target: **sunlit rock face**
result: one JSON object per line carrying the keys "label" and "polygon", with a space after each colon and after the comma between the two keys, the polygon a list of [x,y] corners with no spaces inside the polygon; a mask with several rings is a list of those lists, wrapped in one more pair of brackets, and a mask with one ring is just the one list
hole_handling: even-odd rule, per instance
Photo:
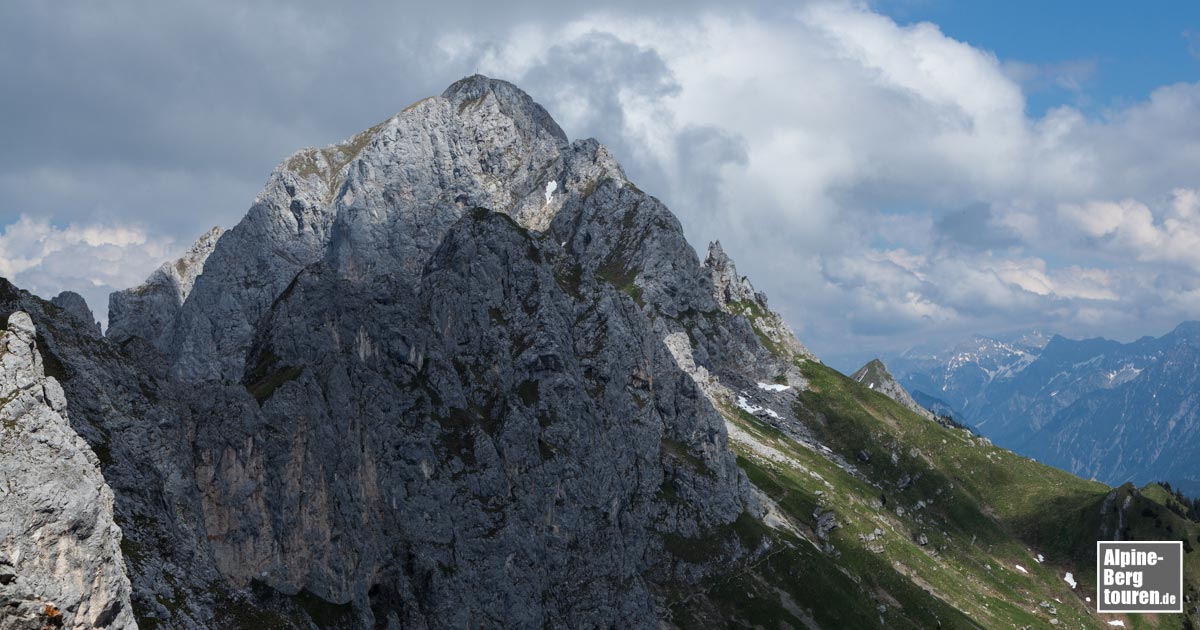
{"label": "sunlit rock face", "polygon": [[134,628],[129,585],[120,548],[121,532],[113,520],[113,493],[101,474],[97,457],[67,422],[68,402],[56,377],[48,376],[37,343],[37,330],[28,314],[18,311],[7,315],[7,329],[0,333],[0,607],[0,629],[80,628]]}

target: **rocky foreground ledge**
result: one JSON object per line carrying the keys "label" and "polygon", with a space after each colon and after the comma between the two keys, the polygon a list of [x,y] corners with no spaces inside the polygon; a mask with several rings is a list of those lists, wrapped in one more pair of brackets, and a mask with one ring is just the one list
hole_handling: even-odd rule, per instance
{"label": "rocky foreground ledge", "polygon": [[134,628],[129,583],[120,549],[121,532],[113,520],[113,493],[102,477],[96,455],[67,422],[67,401],[57,379],[48,375],[37,347],[37,333],[29,315],[18,311],[9,315],[6,329],[0,336],[0,629],[81,628]]}

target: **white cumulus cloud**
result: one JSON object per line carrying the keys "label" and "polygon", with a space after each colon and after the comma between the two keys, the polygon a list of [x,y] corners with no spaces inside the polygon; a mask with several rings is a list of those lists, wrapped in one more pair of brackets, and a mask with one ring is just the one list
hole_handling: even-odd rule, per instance
{"label": "white cumulus cloud", "polygon": [[156,267],[174,252],[174,239],[153,235],[143,227],[117,224],[69,224],[63,227],[54,226],[49,220],[21,215],[16,221],[4,226],[0,236],[0,274],[20,287],[48,299],[65,290],[73,290],[83,295],[99,319],[106,320],[107,296],[110,292],[138,284]]}
{"label": "white cumulus cloud", "polygon": [[769,19],[747,12],[711,10],[674,21],[600,12],[557,24],[528,24],[486,41],[458,35],[444,44],[444,54],[479,71],[516,81],[546,105],[572,136],[594,136],[611,145],[643,188],[662,197],[682,219],[694,243],[718,237],[817,351],[901,345],[935,334],[978,332],[1025,325],[1089,334],[1135,337],[1189,318],[1199,286],[1179,274],[1178,266],[1200,264],[1196,161],[1200,149],[1200,84],[1165,85],[1138,102],[1092,115],[1065,104],[1035,118],[1026,113],[1025,89],[1045,76],[1074,90],[1097,68],[1084,61],[1035,68],[956,40],[931,23],[901,25],[861,3],[817,2]]}

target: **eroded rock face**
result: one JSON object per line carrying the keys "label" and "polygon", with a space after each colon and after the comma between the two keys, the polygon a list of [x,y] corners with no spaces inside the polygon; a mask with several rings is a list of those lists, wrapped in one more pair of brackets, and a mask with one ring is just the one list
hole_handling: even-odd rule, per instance
{"label": "eroded rock face", "polygon": [[[174,325],[180,345],[168,378],[194,418],[195,473],[206,535],[217,571],[238,586],[258,581],[287,594],[306,590],[330,602],[350,602],[376,622],[414,626],[647,625],[656,617],[651,584],[670,562],[661,535],[694,536],[759,509],[725,442],[722,418],[661,341],[703,311],[702,354],[729,363],[770,357],[745,319],[720,311],[709,276],[665,206],[630,185],[606,149],[591,139],[571,143],[541,108],[510,84],[473,76],[339,146],[293,156],[277,170],[247,217],[220,241]],[[587,594],[562,584],[587,584]]]}
{"label": "eroded rock face", "polygon": [[0,561],[0,628],[13,629],[55,627],[78,628],[134,628],[128,580],[120,548],[121,532],[113,521],[113,493],[101,474],[97,457],[67,422],[67,403],[62,387],[54,377],[46,375],[36,341],[36,331],[29,315],[20,311],[9,314],[7,328],[0,336]]}
{"label": "eroded rock face", "polygon": [[[241,409],[243,428],[237,433],[218,423],[196,434],[207,525],[220,570],[237,579],[265,578],[282,591],[304,587],[331,601],[363,600],[377,616],[405,626],[646,625],[656,614],[643,575],[663,557],[658,531],[689,535],[734,520],[745,508],[745,484],[725,444],[719,416],[678,368],[634,302],[613,286],[588,276],[570,281],[570,257],[552,240],[525,230],[503,215],[480,209],[468,213],[450,229],[413,288],[399,278],[349,285],[332,266],[319,265],[303,271],[260,328],[244,378],[255,399]],[[664,487],[687,498],[676,505],[663,502]]]}
{"label": "eroded rock face", "polygon": [[89,445],[113,494],[113,519],[122,529],[121,552],[132,589],[130,597],[134,616],[144,628],[230,627],[226,619],[217,617],[219,612],[254,610],[253,602],[243,605],[213,567],[208,548],[193,469],[190,424],[199,420],[188,413],[188,397],[170,392],[171,383],[156,379],[157,363],[144,370],[142,358],[157,356],[157,350],[142,338],[132,338],[121,345],[94,335],[94,330],[79,318],[0,279],[0,319],[18,311],[26,313],[35,324],[37,347],[45,373],[60,384],[71,412],[63,416],[73,431]]}

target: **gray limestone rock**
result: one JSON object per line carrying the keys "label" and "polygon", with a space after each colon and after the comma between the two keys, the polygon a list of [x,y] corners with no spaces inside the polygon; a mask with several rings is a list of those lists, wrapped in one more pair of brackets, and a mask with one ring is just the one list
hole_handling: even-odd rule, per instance
{"label": "gray limestone rock", "polygon": [[527,227],[543,226],[571,189],[584,190],[602,176],[624,177],[609,154],[593,142],[571,144],[545,111],[513,85],[476,76],[455,83],[442,95],[421,101],[342,144],[319,150],[309,149],[292,156],[277,168],[246,217],[217,247],[191,298],[180,312],[170,353],[176,377],[189,381],[238,381],[258,321],[302,268],[327,258],[345,281],[364,282],[383,274],[397,274],[412,283],[449,228],[470,208],[485,207],[510,215]]}
{"label": "gray limestone rock", "polygon": [[[264,320],[246,365],[239,424],[211,423],[197,432],[198,476],[209,490],[204,499],[207,528],[220,572],[244,582],[260,576],[282,592],[306,588],[329,601],[351,601],[403,626],[645,625],[656,613],[643,575],[665,559],[658,532],[689,536],[733,520],[744,510],[748,488],[725,444],[721,420],[687,376],[682,374],[634,301],[607,283],[585,276],[573,285],[569,260],[558,243],[526,230],[504,215],[477,208],[452,225],[413,287],[399,274],[361,283],[345,282],[332,262],[305,269]],[[661,502],[663,487],[683,498],[677,506]],[[420,603],[416,608],[389,608],[392,600]],[[503,583],[504,598],[482,597]],[[588,584],[585,590],[560,588],[562,584]],[[270,528],[254,525],[267,512]]]}
{"label": "gray limestone rock", "polygon": [[134,628],[129,584],[121,551],[121,532],[113,520],[113,493],[101,475],[97,457],[67,422],[67,400],[56,378],[46,375],[31,317],[19,310],[7,316],[7,330],[0,334],[0,628],[11,630],[51,627],[78,628]]}
{"label": "gray limestone rock", "polygon": [[[154,348],[139,338],[130,339],[124,350],[106,338],[96,337],[91,326],[0,278],[0,315],[24,311],[36,324],[36,343],[44,370],[59,386],[71,413],[64,416],[73,431],[86,442],[113,496],[112,519],[121,527],[120,550],[132,590],[129,599],[133,615],[143,627],[198,627],[213,620],[217,597],[229,603],[232,590],[213,568],[207,549],[188,442],[190,417],[186,415],[186,397],[166,391],[169,386],[143,371],[140,362],[132,353],[154,354]],[[59,391],[47,389],[47,400],[57,400]]]}
{"label": "gray limestone rock", "polygon": [[87,303],[83,297],[77,293],[70,291],[64,291],[51,300],[52,303],[78,319],[92,328],[96,336],[100,336],[102,333],[101,327]]}

